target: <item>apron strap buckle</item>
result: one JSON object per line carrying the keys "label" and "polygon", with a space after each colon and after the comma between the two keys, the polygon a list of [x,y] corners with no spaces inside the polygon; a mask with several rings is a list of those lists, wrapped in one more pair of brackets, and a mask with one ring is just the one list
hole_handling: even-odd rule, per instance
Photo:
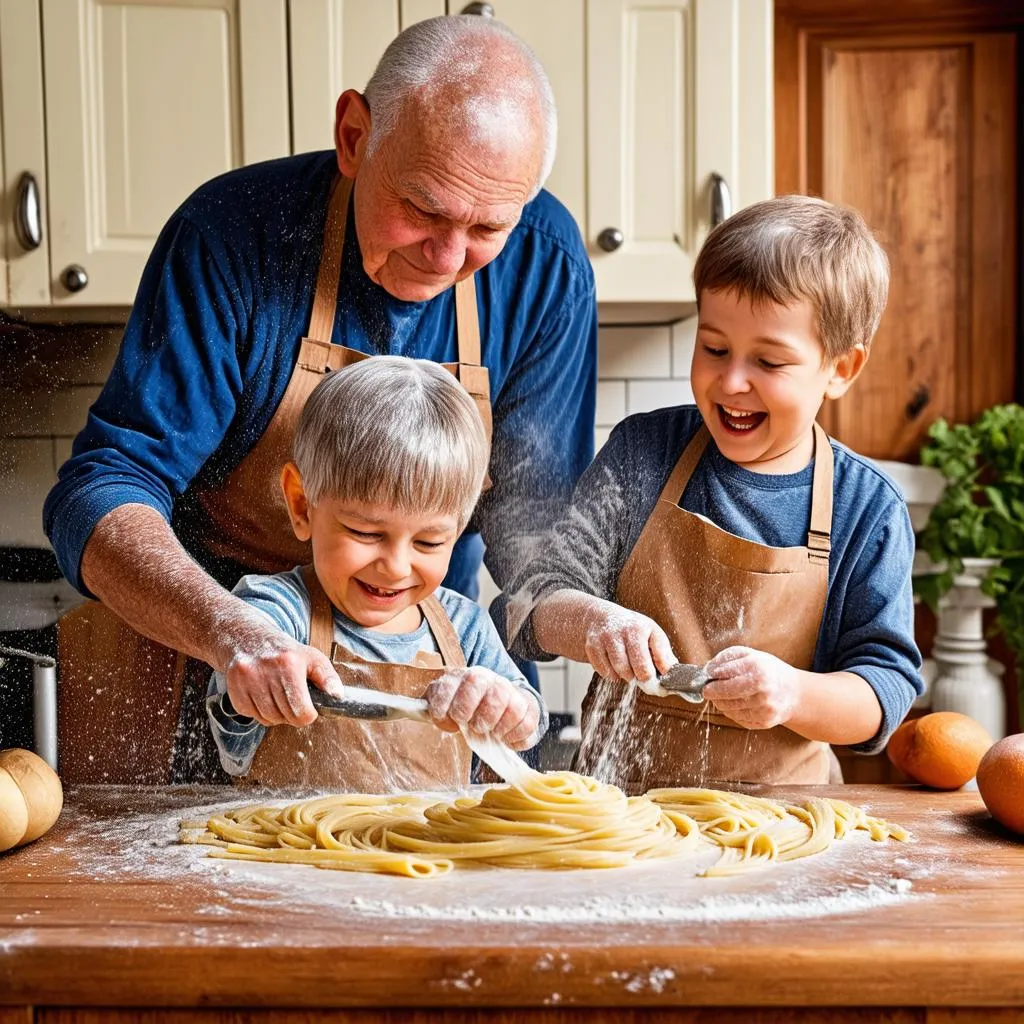
{"label": "apron strap buckle", "polygon": [[831,549],[830,533],[811,529],[808,534],[807,544],[809,560],[813,562],[819,562],[828,563]]}

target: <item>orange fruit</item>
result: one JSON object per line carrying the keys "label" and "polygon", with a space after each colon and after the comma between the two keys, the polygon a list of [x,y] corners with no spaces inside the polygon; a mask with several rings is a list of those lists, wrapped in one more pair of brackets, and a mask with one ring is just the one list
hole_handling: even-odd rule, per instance
{"label": "orange fruit", "polygon": [[903,723],[891,736],[887,748],[888,757],[896,767],[914,780],[936,789],[957,789],[976,775],[980,761],[993,743],[984,727],[969,717],[955,712],[936,712]]}
{"label": "orange fruit", "polygon": [[1024,834],[1024,734],[1017,734],[1003,739],[995,743],[982,759],[977,772],[978,789],[988,809],[994,818],[1010,830]]}

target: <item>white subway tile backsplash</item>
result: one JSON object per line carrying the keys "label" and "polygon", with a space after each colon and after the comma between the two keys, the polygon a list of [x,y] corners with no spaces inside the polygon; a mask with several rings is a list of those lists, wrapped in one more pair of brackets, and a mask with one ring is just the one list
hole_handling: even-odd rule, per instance
{"label": "white subway tile backsplash", "polygon": [[688,381],[677,379],[666,381],[640,381],[632,380],[627,383],[627,410],[630,415],[693,402],[693,395]]}
{"label": "white subway tile backsplash", "polygon": [[34,390],[0,389],[0,436],[30,437],[75,436],[85,424],[88,410],[99,394],[100,386],[86,385]]}
{"label": "white subway tile backsplash", "polygon": [[597,386],[596,419],[596,425],[612,427],[626,416],[626,384],[623,380],[616,381],[599,381]]}
{"label": "white subway tile backsplash", "polygon": [[547,706],[549,713],[565,713],[571,711],[568,699],[566,685],[566,670],[560,658],[557,662],[538,664],[538,673],[541,693]]}
{"label": "white subway tile backsplash", "polygon": [[595,455],[604,445],[607,441],[612,431],[613,427],[598,427],[595,431]]}
{"label": "white subway tile backsplash", "polygon": [[44,500],[55,480],[54,452],[51,438],[0,438],[0,546],[48,547],[48,542],[42,528],[42,508]]}
{"label": "white subway tile backsplash", "polygon": [[650,325],[623,327],[601,327],[599,334],[598,374],[601,379],[620,378],[668,378],[671,374],[671,355],[672,333],[669,325]]}
{"label": "white subway tile backsplash", "polygon": [[672,376],[679,378],[689,378],[692,359],[695,343],[697,324],[697,316],[675,322],[672,326]]}

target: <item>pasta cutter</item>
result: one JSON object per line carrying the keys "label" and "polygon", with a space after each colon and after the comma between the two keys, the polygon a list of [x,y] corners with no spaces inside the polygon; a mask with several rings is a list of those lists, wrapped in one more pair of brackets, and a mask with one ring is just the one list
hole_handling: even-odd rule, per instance
{"label": "pasta cutter", "polygon": [[711,680],[705,667],[687,663],[678,663],[657,679],[657,684],[668,692],[679,696],[692,703],[701,703],[704,699],[703,694],[704,688]]}
{"label": "pasta cutter", "polygon": [[314,685],[309,687],[311,700],[319,714],[374,721],[409,719],[425,723],[434,723],[427,710],[428,705],[426,700],[397,695],[358,686],[344,685],[344,696],[339,700]]}

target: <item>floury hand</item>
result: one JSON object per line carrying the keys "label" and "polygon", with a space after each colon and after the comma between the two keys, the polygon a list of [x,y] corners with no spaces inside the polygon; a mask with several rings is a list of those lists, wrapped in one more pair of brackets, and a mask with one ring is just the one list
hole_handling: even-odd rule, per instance
{"label": "floury hand", "polygon": [[601,677],[614,681],[629,681],[650,682],[669,671],[677,662],[667,635],[653,619],[600,598],[590,598],[584,621],[585,647],[587,659]]}

